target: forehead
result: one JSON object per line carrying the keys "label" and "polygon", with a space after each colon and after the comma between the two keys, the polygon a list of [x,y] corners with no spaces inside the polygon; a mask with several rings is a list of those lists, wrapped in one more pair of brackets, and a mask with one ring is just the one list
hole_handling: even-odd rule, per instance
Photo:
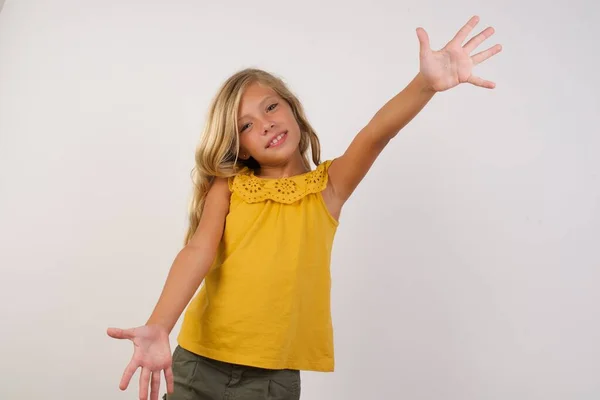
{"label": "forehead", "polygon": [[259,82],[255,82],[247,86],[242,95],[240,101],[239,110],[242,114],[260,105],[262,101],[269,97],[278,97],[277,93],[270,87]]}

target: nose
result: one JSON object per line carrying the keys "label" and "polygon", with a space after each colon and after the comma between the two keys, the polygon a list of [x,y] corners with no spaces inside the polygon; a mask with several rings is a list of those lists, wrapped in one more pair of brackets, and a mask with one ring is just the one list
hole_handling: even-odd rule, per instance
{"label": "nose", "polygon": [[264,126],[263,133],[264,134],[268,133],[271,129],[273,129],[275,125],[273,122],[265,122],[263,126]]}

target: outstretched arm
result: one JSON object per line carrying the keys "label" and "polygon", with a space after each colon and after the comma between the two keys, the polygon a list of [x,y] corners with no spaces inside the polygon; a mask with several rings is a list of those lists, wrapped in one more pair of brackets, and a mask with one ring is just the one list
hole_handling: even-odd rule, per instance
{"label": "outstretched arm", "polygon": [[341,205],[349,198],[390,140],[420,112],[436,93],[450,89],[462,83],[467,83],[486,88],[494,88],[495,84],[473,75],[472,68],[500,51],[502,46],[497,45],[472,56],[470,54],[477,46],[494,33],[493,27],[487,28],[463,45],[464,41],[480,19],[475,16],[470,19],[444,48],[438,51],[431,50],[428,36],[424,29],[418,27],[417,34],[420,45],[420,71],[404,89],[384,105],[355,137],[344,154],[336,159],[329,168],[329,176],[334,197]]}
{"label": "outstretched arm", "polygon": [[128,329],[110,328],[106,331],[112,338],[132,340],[134,347],[134,353],[122,376],[119,388],[126,390],[136,370],[141,367],[139,386],[139,399],[147,399],[150,385],[150,399],[158,400],[160,385],[160,373],[164,373],[168,394],[174,391],[174,383],[169,334],[180,316],[212,265],[218,250],[218,245],[221,240],[229,207],[229,190],[226,178],[216,178],[211,186],[206,198],[203,213],[195,233],[191,240],[178,254],[175,258],[158,301],[146,325]]}
{"label": "outstretched arm", "polygon": [[160,297],[146,325],[160,325],[166,332],[170,333],[180,316],[205,277],[213,263],[224,231],[225,221],[229,208],[229,199],[230,195],[227,178],[215,178],[207,195],[202,215],[195,233],[187,245],[177,254],[169,272]]}
{"label": "outstretched arm", "polygon": [[367,173],[377,158],[392,138],[420,112],[433,97],[435,93],[428,84],[420,72],[403,90],[387,102],[374,116],[371,120],[355,137],[343,155],[337,158],[329,168],[329,176],[334,196],[339,203],[343,204],[351,195]]}

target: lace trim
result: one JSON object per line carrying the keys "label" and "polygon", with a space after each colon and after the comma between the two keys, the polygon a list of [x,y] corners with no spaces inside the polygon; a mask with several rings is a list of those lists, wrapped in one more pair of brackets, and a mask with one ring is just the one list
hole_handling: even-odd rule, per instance
{"label": "lace trim", "polygon": [[273,179],[257,177],[253,174],[253,171],[244,171],[232,178],[229,182],[230,190],[235,193],[248,203],[260,202],[266,200],[271,200],[287,204],[291,204],[312,193],[317,193],[325,189],[327,184],[328,178],[327,170],[332,160],[329,160],[322,163],[314,170],[293,177]]}

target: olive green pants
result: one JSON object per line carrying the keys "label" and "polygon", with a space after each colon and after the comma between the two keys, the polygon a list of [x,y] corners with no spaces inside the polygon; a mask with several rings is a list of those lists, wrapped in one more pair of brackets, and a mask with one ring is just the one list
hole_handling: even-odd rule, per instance
{"label": "olive green pants", "polygon": [[174,378],[174,393],[162,396],[164,400],[295,400],[300,399],[300,372],[296,370],[271,370],[227,363],[214,360],[195,354],[178,346],[174,349],[172,366]]}

